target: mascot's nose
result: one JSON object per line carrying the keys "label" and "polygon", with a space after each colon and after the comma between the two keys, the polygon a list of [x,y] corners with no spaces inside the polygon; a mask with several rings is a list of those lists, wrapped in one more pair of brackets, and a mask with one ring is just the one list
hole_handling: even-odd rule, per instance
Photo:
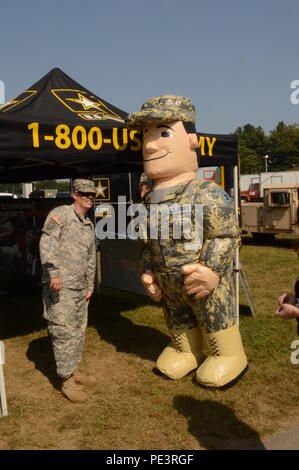
{"label": "mascot's nose", "polygon": [[144,141],[143,146],[143,152],[147,154],[147,155],[152,154],[156,152],[157,152],[158,148],[159,148],[156,142],[156,141],[148,139]]}

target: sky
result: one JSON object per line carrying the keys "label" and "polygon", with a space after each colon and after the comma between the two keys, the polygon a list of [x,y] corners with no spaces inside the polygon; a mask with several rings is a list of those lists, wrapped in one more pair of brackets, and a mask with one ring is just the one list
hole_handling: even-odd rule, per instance
{"label": "sky", "polygon": [[299,0],[113,0],[50,0],[11,0],[0,3],[0,80],[5,84],[5,101],[10,100],[32,85],[54,67],[58,67],[82,85],[113,105],[129,113],[139,110],[145,100],[151,97],[163,94],[174,94],[188,96],[195,106],[197,114],[197,131],[224,134],[234,132],[237,127],[250,123],[256,126],[262,126],[267,134],[282,120],[287,124],[299,123],[299,104],[291,104],[291,81],[299,80]]}

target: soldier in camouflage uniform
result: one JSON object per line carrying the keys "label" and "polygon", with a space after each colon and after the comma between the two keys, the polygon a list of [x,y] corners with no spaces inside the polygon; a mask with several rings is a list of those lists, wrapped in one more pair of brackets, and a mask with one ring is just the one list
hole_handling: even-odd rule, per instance
{"label": "soldier in camouflage uniform", "polygon": [[91,385],[95,384],[95,378],[78,371],[78,364],[81,359],[84,346],[88,306],[94,287],[96,264],[96,256],[94,226],[86,214],[92,206],[96,191],[94,181],[79,179],[74,181],[73,188],[74,204],[57,207],[50,212],[45,222],[40,243],[40,254],[43,271],[43,294],[44,312],[43,316],[47,321],[57,368],[57,373],[62,379],[62,392],[70,401],[79,403],[87,401],[87,395],[76,384]]}
{"label": "soldier in camouflage uniform", "polygon": [[[231,200],[225,191],[214,183],[197,179],[198,164],[196,150],[198,143],[195,128],[195,109],[189,99],[180,96],[166,95],[153,98],[144,103],[140,112],[133,113],[128,118],[126,127],[143,131],[143,149],[144,169],[149,178],[154,179],[154,189],[143,198],[150,218],[147,228],[158,234],[156,238],[149,233],[145,240],[141,260],[142,283],[152,299],[161,303],[172,342],[159,356],[155,367],[172,379],[178,379],[197,368],[196,379],[200,385],[219,388],[230,383],[240,376],[247,366],[247,361],[239,331],[234,319],[232,264],[235,252],[240,240],[238,223]],[[181,217],[189,219],[189,228],[183,232],[181,237],[174,236],[174,218],[179,206]],[[158,208],[159,218],[150,217],[154,204]],[[165,235],[165,219],[169,227],[169,237]],[[166,210],[169,220],[162,215]]]}

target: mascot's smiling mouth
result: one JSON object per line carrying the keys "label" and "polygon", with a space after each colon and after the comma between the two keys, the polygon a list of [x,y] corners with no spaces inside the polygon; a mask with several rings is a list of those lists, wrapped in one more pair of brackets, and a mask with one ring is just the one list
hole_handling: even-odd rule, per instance
{"label": "mascot's smiling mouth", "polygon": [[163,158],[168,155],[169,152],[165,152],[167,153],[162,156],[154,158],[146,159],[144,159],[144,162],[152,161],[157,160]]}

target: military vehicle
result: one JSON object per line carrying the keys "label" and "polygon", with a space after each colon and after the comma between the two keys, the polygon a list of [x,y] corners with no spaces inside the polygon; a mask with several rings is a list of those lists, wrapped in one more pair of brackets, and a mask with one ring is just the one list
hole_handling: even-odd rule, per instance
{"label": "military vehicle", "polygon": [[272,236],[279,233],[299,235],[299,224],[297,223],[299,216],[299,184],[291,185],[272,185],[264,188],[264,196],[262,202],[241,202],[242,226],[242,232],[251,232],[253,236],[258,237],[268,235]]}

